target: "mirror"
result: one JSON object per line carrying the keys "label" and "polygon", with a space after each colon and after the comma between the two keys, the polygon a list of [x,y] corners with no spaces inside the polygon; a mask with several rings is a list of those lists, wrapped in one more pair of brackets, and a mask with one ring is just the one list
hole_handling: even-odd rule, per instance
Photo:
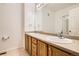
{"label": "mirror", "polygon": [[62,28],[63,34],[69,34],[69,15],[66,15],[62,16]]}
{"label": "mirror", "polygon": [[71,9],[70,9],[68,14],[63,16],[62,17],[62,25],[63,33],[68,35],[75,36],[79,36],[79,32],[78,34],[79,30],[79,26],[78,28],[79,22],[79,7],[75,7]]}
{"label": "mirror", "polygon": [[69,11],[69,32],[70,30],[69,35],[79,36],[79,7],[75,7],[77,8],[73,8],[73,9]]}
{"label": "mirror", "polygon": [[55,33],[55,18],[54,20],[55,17],[54,12],[49,5],[51,4],[49,4],[43,8],[42,9],[42,31],[44,32],[51,33]]}
{"label": "mirror", "polygon": [[78,31],[79,33],[79,25],[78,27],[79,23],[79,4],[75,3],[50,3],[46,5],[43,5],[45,6],[40,9],[36,11],[42,14],[40,15],[39,15],[37,19],[40,19],[41,21],[41,31],[49,33],[57,34],[61,32],[62,30],[63,32],[63,34],[70,35],[78,36],[79,35]]}

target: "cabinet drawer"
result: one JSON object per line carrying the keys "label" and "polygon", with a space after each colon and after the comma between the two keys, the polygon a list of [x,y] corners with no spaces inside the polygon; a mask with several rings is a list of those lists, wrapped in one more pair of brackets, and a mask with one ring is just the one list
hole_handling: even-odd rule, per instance
{"label": "cabinet drawer", "polygon": [[32,43],[38,44],[37,43],[37,39],[33,38],[32,39]]}

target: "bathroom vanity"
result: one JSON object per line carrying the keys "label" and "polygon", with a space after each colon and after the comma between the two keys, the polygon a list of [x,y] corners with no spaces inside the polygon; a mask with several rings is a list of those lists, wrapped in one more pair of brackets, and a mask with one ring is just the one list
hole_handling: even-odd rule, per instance
{"label": "bathroom vanity", "polygon": [[[65,4],[59,3],[61,4],[53,3],[55,4],[51,3],[52,4],[47,3],[49,4],[45,4],[45,6],[42,6],[44,7],[38,9],[36,6],[35,11],[34,12],[34,8],[30,6],[35,6],[34,4],[28,4],[28,5],[30,8],[29,7],[27,12],[27,8],[24,10],[26,11],[25,14],[26,15],[25,18],[26,22],[25,23],[25,32],[37,31],[38,32],[45,32],[45,33],[25,33],[25,47],[29,54],[33,56],[76,56],[78,55],[79,57],[79,25],[78,27],[79,23],[79,4]],[[59,37],[50,35],[44,34],[47,33],[55,34],[59,36],[61,37]],[[33,12],[32,13],[32,15],[30,15],[30,13],[29,14],[28,16],[28,12]],[[66,38],[62,38],[61,40],[62,35],[64,37],[68,37]],[[33,15],[36,14],[34,15],[36,16],[33,16]]]}
{"label": "bathroom vanity", "polygon": [[[25,34],[25,48],[28,51],[29,55],[31,55],[31,56],[76,56],[79,55],[79,48],[78,48],[79,46],[78,46],[79,45],[79,40],[72,39],[72,42],[69,43],[69,42],[66,42],[66,43],[65,42],[63,43],[63,41],[61,41],[61,43],[59,42],[52,41],[54,39],[52,38],[52,40],[50,38],[48,39],[48,37],[54,37],[54,36],[46,35],[46,34],[40,34],[40,33],[27,33]],[[56,36],[55,37],[56,37]]]}

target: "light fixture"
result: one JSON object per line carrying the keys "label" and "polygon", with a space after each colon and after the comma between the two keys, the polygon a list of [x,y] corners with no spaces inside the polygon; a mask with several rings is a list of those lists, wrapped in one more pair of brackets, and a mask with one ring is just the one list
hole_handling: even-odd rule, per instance
{"label": "light fixture", "polygon": [[37,9],[39,9],[44,7],[48,4],[42,3],[37,3],[36,6]]}

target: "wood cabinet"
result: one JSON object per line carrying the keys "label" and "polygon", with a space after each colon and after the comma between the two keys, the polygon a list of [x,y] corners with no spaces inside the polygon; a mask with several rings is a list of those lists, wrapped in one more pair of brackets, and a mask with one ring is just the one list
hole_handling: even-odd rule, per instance
{"label": "wood cabinet", "polygon": [[25,36],[25,48],[28,52],[30,56],[31,55],[31,51],[32,41],[31,43],[32,40],[30,36],[26,35]]}
{"label": "wood cabinet", "polygon": [[33,43],[32,44],[32,56],[37,56],[37,45]]}
{"label": "wood cabinet", "polygon": [[34,38],[32,38],[32,56],[37,56],[37,40]]}
{"label": "wood cabinet", "polygon": [[25,35],[25,48],[28,52],[30,55],[35,56],[70,56],[74,54],[72,54],[67,51],[60,49],[59,48],[52,45],[51,47],[51,45],[40,40],[35,38],[28,35]]}
{"label": "wood cabinet", "polygon": [[25,48],[28,52],[29,48],[29,42],[28,35],[25,34]]}
{"label": "wood cabinet", "polygon": [[28,42],[29,40],[29,50],[28,50],[30,55],[31,55],[32,47],[32,39],[29,35],[28,40],[29,38]]}
{"label": "wood cabinet", "polygon": [[37,46],[37,39],[33,38],[32,39],[32,43],[36,44]]}
{"label": "wood cabinet", "polygon": [[52,46],[48,45],[48,56],[52,56],[53,54]]}
{"label": "wood cabinet", "polygon": [[66,52],[61,50],[54,47],[52,47],[53,51],[53,56],[70,56],[70,54]]}
{"label": "wood cabinet", "polygon": [[47,44],[41,41],[38,41],[38,55],[41,56],[47,56]]}
{"label": "wood cabinet", "polygon": [[70,56],[72,54],[69,54],[69,53],[59,49],[49,45],[48,48],[48,56]]}

